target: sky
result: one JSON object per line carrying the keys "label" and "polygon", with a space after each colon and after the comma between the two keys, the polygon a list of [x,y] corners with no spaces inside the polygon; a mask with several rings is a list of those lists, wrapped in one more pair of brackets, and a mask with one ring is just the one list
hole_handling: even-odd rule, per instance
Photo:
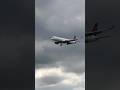
{"label": "sky", "polygon": [[[84,40],[85,30],[85,0],[35,0],[35,89],[38,90],[85,90],[85,44]],[[80,43],[68,46],[64,45],[61,47],[58,45],[56,45],[49,39],[54,35],[69,38],[73,38],[74,34],[75,35],[79,38],[80,38]]]}

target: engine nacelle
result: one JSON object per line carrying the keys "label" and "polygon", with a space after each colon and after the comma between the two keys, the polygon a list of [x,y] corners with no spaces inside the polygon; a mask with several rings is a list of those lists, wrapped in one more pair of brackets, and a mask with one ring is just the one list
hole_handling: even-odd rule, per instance
{"label": "engine nacelle", "polygon": [[59,42],[54,42],[55,44],[59,44]]}

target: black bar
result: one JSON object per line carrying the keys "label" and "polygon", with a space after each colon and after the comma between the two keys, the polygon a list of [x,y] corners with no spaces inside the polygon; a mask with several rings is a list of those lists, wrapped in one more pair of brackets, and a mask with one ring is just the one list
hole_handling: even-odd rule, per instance
{"label": "black bar", "polygon": [[34,21],[35,14],[34,16],[34,8],[35,8],[34,4],[34,0],[3,0],[1,1],[0,2],[0,89],[6,89],[10,90],[9,89],[13,90],[13,89],[17,90],[21,89],[22,90],[34,90],[35,84],[35,64],[34,57],[35,49],[34,42],[35,38]]}
{"label": "black bar", "polygon": [[90,43],[86,43],[86,49],[85,47],[86,54],[85,52],[86,64],[86,90],[119,90],[120,86],[119,84],[120,82],[120,38],[119,40],[120,36],[120,9],[119,11],[120,5],[120,1],[118,0],[86,0],[86,32],[90,31],[90,30],[94,23],[98,22],[99,24],[99,28],[104,28],[105,26],[109,26],[114,25],[115,27],[114,29],[107,32],[108,33],[103,33],[106,35],[110,35],[110,38],[103,38],[100,40]]}

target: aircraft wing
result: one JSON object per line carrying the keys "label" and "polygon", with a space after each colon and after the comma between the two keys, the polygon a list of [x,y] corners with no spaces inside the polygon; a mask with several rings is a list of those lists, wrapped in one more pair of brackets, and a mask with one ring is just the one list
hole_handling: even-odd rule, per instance
{"label": "aircraft wing", "polygon": [[111,30],[115,27],[113,26],[112,26],[109,28],[99,29],[96,31],[85,33],[85,36],[90,36],[95,35],[106,32],[106,31]]}
{"label": "aircraft wing", "polygon": [[55,41],[55,44],[59,44],[59,42],[61,47],[62,45],[62,43],[66,43],[70,44],[70,40],[65,40],[63,41]]}

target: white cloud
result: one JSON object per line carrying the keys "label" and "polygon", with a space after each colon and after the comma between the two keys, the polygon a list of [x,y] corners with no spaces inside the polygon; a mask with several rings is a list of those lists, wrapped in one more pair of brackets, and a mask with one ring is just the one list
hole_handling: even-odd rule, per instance
{"label": "white cloud", "polygon": [[[60,84],[71,86],[79,86],[80,85],[83,89],[84,87],[84,83],[85,81],[84,80],[85,76],[84,78],[84,73],[80,75],[79,75],[75,73],[70,72],[68,73],[69,72],[64,72],[64,70],[61,70],[64,68],[41,68],[43,69],[39,68],[41,69],[36,69],[35,72],[35,79],[37,83],[37,80],[39,80],[39,81],[43,78],[50,76],[55,76],[59,78],[61,78],[63,79],[59,82],[58,83],[62,83]],[[36,83],[36,87],[36,88],[48,86],[47,84],[45,86],[42,84],[37,85]],[[58,84],[56,83],[52,83],[48,85],[51,86],[55,86],[53,85]],[[48,82],[44,81],[43,81],[38,83],[44,83],[42,82],[46,83]]]}

